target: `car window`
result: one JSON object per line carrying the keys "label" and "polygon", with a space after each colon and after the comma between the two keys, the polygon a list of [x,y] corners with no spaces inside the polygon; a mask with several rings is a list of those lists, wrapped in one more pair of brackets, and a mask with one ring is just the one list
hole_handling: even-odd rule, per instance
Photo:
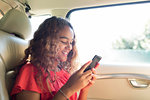
{"label": "car window", "polygon": [[41,23],[46,19],[50,17],[50,15],[43,15],[39,16],[32,16],[30,19],[31,24],[32,28],[32,33],[34,33],[38,28]]}
{"label": "car window", "polygon": [[145,64],[150,64],[150,12],[149,14],[150,8],[150,3],[148,2],[146,3],[130,3],[126,4],[110,5],[97,7],[89,9],[80,9],[72,10],[69,16],[70,20],[74,27],[77,39],[77,44],[80,57],[82,63],[83,62],[88,61],[90,59],[96,54],[102,56],[102,60],[101,63],[106,64],[127,64],[131,65],[140,64],[144,65]]}

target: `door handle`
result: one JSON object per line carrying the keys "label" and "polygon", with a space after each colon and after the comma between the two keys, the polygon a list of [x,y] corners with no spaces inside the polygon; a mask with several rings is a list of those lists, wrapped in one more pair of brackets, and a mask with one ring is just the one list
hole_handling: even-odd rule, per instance
{"label": "door handle", "polygon": [[146,81],[147,80],[135,79],[128,79],[131,86],[135,88],[147,88],[149,86],[150,82]]}

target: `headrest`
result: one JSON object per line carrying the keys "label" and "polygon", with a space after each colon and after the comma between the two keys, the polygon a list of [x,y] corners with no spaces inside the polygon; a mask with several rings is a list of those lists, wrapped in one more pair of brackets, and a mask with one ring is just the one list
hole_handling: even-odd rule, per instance
{"label": "headrest", "polygon": [[31,25],[30,21],[25,13],[18,10],[14,8],[12,9],[11,9],[4,15],[0,21],[0,28],[3,32],[4,31],[8,33],[12,33],[15,34],[20,37],[24,39],[26,39],[30,38],[32,34],[31,33]]}

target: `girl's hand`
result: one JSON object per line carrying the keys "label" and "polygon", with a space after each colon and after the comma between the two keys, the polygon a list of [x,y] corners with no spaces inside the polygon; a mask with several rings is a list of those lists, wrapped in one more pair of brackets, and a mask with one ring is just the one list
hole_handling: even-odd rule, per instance
{"label": "girl's hand", "polygon": [[77,71],[72,75],[64,86],[65,87],[69,89],[71,92],[72,90],[72,93],[76,92],[85,87],[91,84],[92,80],[96,80],[95,79],[93,76],[93,72],[96,73],[92,70],[89,70],[85,72],[84,71],[89,64],[90,66],[91,61],[90,61],[85,64]]}
{"label": "girl's hand", "polygon": [[96,78],[94,74],[96,74],[96,73],[95,69],[99,66],[99,63],[97,63],[97,64],[94,69],[93,67],[92,70],[92,77],[90,81],[89,79],[89,84],[83,88],[82,89],[81,91],[88,91],[91,86],[95,83]]}

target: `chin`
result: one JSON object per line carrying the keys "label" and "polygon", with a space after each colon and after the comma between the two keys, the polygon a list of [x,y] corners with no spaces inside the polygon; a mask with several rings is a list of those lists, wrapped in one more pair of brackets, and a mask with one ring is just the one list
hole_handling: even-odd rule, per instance
{"label": "chin", "polygon": [[67,60],[65,57],[64,59],[60,59],[61,62],[66,62]]}

